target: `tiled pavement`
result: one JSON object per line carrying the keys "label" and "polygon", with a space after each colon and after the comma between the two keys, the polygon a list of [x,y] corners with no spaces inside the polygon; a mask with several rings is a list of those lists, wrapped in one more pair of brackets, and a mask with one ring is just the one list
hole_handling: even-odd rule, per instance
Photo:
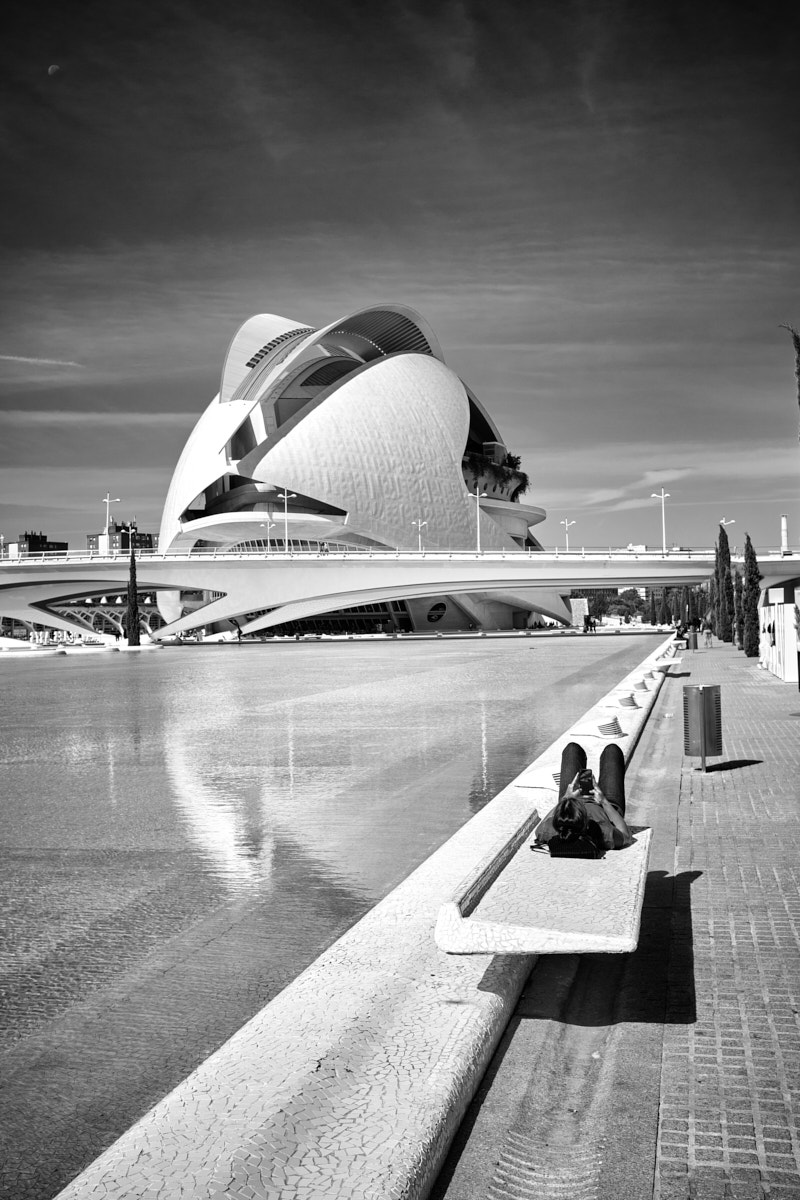
{"label": "tiled pavement", "polygon": [[[750,1200],[764,1196],[800,1198],[800,771],[800,696],[793,685],[783,684],[732,649],[718,645],[714,651],[687,655],[692,684],[721,684],[724,756],[710,760],[707,774],[697,770],[698,759],[683,760],[677,828],[676,872],[698,873],[690,887],[696,1021],[665,1024],[655,1195],[662,1200],[683,1200],[687,1197]],[[672,737],[682,732],[676,719]]]}
{"label": "tiled pavement", "polygon": [[[432,1194],[433,1200],[498,1200],[518,1196],[643,1200],[800,1200],[800,771],[800,695],[794,685],[783,684],[733,648],[715,642],[713,649],[687,653],[668,678],[633,761],[631,775],[632,821],[654,827],[653,850],[639,949],[624,962],[607,955],[540,959]],[[721,684],[723,751],[702,774],[699,759],[683,755],[683,693],[685,684]]]}

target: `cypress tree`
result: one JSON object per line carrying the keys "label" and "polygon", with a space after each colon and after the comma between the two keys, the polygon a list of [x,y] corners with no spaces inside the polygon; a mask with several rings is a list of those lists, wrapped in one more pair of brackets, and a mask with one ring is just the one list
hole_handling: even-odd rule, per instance
{"label": "cypress tree", "polygon": [[654,589],[651,586],[649,593],[649,623],[654,627],[657,623],[656,606]]}
{"label": "cypress tree", "polygon": [[670,614],[667,601],[667,590],[665,587],[662,591],[658,615],[658,623],[663,625],[670,624]]}
{"label": "cypress tree", "polygon": [[717,632],[720,639],[725,642],[731,642],[734,613],[734,600],[729,543],[725,528],[720,526],[718,546],[718,605],[719,615]]}
{"label": "cypress tree", "polygon": [[714,541],[714,576],[711,577],[711,607],[714,608],[714,616],[711,620],[711,624],[714,625],[714,631],[717,636],[720,631],[720,542]]}
{"label": "cypress tree", "polygon": [[131,547],[130,567],[128,584],[126,621],[128,642],[129,646],[140,646],[139,618],[136,565],[134,548]]}
{"label": "cypress tree", "polygon": [[743,636],[744,622],[743,599],[743,581],[740,572],[736,569],[734,577],[735,630],[735,642],[739,650],[743,649]]}
{"label": "cypress tree", "polygon": [[743,648],[747,657],[757,657],[759,653],[760,632],[759,627],[759,615],[760,581],[762,577],[759,571],[757,559],[749,534],[746,534],[744,552],[743,614],[744,618],[743,639]]}
{"label": "cypress tree", "polygon": [[708,612],[707,619],[715,635],[717,631],[717,578],[716,571],[710,580],[709,587]]}

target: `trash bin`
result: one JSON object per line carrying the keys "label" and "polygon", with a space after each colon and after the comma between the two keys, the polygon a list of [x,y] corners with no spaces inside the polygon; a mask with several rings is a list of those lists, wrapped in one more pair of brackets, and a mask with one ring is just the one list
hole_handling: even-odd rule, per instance
{"label": "trash bin", "polygon": [[722,754],[721,705],[721,685],[685,685],[683,689],[684,753],[690,756],[700,756],[702,761],[702,771],[706,770],[706,756],[718,756]]}
{"label": "trash bin", "polygon": [[697,650],[697,632],[693,630],[687,633],[687,642],[689,650]]}

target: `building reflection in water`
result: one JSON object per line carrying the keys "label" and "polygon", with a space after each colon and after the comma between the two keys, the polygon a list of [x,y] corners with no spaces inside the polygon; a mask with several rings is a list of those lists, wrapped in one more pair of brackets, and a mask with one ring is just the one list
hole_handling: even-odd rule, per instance
{"label": "building reflection in water", "polygon": [[198,732],[197,722],[189,715],[180,716],[173,711],[164,729],[164,761],[174,801],[188,835],[211,873],[235,892],[258,892],[270,887],[276,839],[266,830],[260,802],[263,785],[263,773],[258,762],[248,765],[229,762],[219,748],[227,746],[233,752],[237,739],[226,740],[226,722],[216,722],[214,736],[209,744]]}

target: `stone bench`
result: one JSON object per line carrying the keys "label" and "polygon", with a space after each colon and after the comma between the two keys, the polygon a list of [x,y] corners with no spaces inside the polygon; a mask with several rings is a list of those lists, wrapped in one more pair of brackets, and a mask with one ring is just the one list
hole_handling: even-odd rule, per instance
{"label": "stone bench", "polygon": [[638,942],[652,831],[648,828],[634,829],[634,844],[624,850],[608,852],[601,860],[551,858],[546,851],[531,851],[531,836],[538,818],[528,823],[526,832],[493,861],[468,877],[439,912],[434,936],[439,949],[451,954],[543,954],[626,953],[634,950]]}

